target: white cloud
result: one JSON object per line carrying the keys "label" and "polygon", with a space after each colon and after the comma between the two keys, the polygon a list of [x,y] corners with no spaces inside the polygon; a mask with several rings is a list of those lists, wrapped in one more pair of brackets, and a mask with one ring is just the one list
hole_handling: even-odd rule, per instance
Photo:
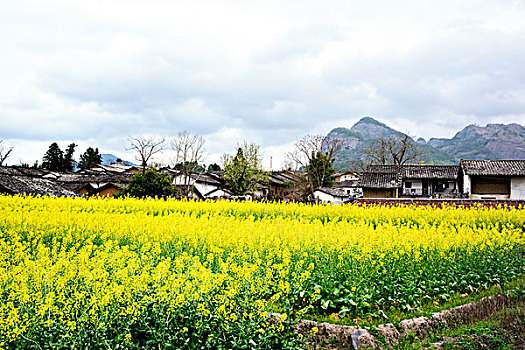
{"label": "white cloud", "polygon": [[392,1],[332,1],[327,3],[311,0],[295,1],[214,1],[198,0],[190,2],[156,1],[96,1],[88,2],[20,0],[0,3],[0,39],[3,45],[0,60],[0,138],[17,143],[15,150],[30,162],[42,158],[34,153],[45,143],[71,141],[101,148],[103,152],[125,152],[127,136],[138,133],[164,134],[171,138],[184,129],[205,135],[212,154],[233,153],[237,143],[246,140],[258,143],[276,159],[296,140],[308,133],[325,133],[337,126],[349,127],[363,115],[371,115],[392,126],[425,137],[450,137],[469,123],[510,122],[525,123],[525,104],[522,97],[525,90],[525,50],[522,43],[525,32],[525,5],[523,1],[505,0],[488,2],[479,0],[432,2]]}

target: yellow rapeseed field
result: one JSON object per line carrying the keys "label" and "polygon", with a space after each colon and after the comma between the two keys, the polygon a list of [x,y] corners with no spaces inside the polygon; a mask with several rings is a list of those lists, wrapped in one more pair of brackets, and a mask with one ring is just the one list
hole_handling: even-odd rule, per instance
{"label": "yellow rapeseed field", "polygon": [[[521,209],[491,208],[352,206],[328,206],[278,203],[204,202],[181,200],[98,199],[0,196],[0,348],[136,348],[175,349],[296,348],[301,344],[293,332],[293,319],[307,312],[338,313],[340,317],[383,317],[388,309],[412,310],[429,301],[445,301],[454,293],[468,293],[524,274],[525,214]],[[288,313],[275,322],[269,321],[270,305]]]}

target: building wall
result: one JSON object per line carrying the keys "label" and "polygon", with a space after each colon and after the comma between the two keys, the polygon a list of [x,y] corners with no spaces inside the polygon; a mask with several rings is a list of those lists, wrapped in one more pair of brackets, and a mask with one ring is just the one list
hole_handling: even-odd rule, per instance
{"label": "building wall", "polygon": [[463,178],[463,193],[466,194],[466,193],[471,194],[471,181],[470,176],[465,174]]}
{"label": "building wall", "polygon": [[265,189],[256,189],[253,194],[255,198],[265,198],[267,193],[267,190]]}
{"label": "building wall", "polygon": [[371,189],[363,188],[363,198],[397,198],[396,193],[396,189]]}
{"label": "building wall", "polygon": [[216,191],[215,191],[206,197],[207,198],[216,198],[227,197],[230,195],[228,194],[222,190],[218,190]]}
{"label": "building wall", "polygon": [[[405,180],[407,181],[403,181],[403,190],[402,195],[410,196],[411,195],[419,195],[419,196],[423,195],[423,181],[421,180]],[[411,184],[407,186],[408,183]]]}
{"label": "building wall", "polygon": [[119,189],[114,187],[111,187],[104,189],[96,194],[97,196],[106,197],[111,197],[115,195],[119,192]]}
{"label": "building wall", "polygon": [[196,182],[194,186],[203,196],[208,193],[218,188],[218,186],[210,184],[200,182]]}
{"label": "building wall", "polygon": [[411,188],[418,189],[422,189],[423,187],[423,181],[421,180],[406,180],[408,181],[404,181],[405,188],[407,183],[411,183]]}
{"label": "building wall", "polygon": [[511,180],[511,190],[510,199],[517,200],[525,200],[525,177],[512,177]]}
{"label": "building wall", "polygon": [[354,175],[356,174],[344,174],[346,175],[341,175],[339,181],[340,182],[353,180],[357,180],[358,178]]}
{"label": "building wall", "polygon": [[510,179],[511,178],[501,177],[472,176],[471,179],[471,195],[510,195],[511,182]]}
{"label": "building wall", "polygon": [[288,193],[292,192],[292,188],[289,186],[282,186],[270,185],[270,193],[275,197],[285,197]]}
{"label": "building wall", "polygon": [[195,180],[189,176],[187,177],[183,175],[178,175],[173,178],[173,185],[178,186],[187,185],[185,184],[193,185],[195,182]]}
{"label": "building wall", "polygon": [[342,190],[348,195],[352,197],[362,197],[363,193],[363,192],[362,188],[358,187],[336,187],[341,190]]}
{"label": "building wall", "polygon": [[326,202],[337,204],[342,204],[342,199],[339,197],[335,197],[331,195],[321,191],[316,191],[315,190],[314,195],[317,199],[321,201]]}

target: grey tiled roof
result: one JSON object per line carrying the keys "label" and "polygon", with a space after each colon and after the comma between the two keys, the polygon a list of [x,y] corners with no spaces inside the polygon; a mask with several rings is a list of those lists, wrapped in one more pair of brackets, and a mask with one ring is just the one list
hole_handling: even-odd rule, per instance
{"label": "grey tiled roof", "polygon": [[366,173],[400,173],[403,178],[416,179],[457,179],[459,172],[459,166],[447,166],[425,165],[370,165],[367,169]]}
{"label": "grey tiled roof", "polygon": [[201,174],[193,174],[192,177],[198,182],[217,185],[222,185],[223,181],[221,179],[214,176],[208,173],[203,173]]}
{"label": "grey tiled roof", "polygon": [[465,174],[477,176],[525,176],[525,160],[461,160],[460,163]]}
{"label": "grey tiled roof", "polygon": [[[202,183],[218,185],[222,185],[223,183],[222,179],[217,175],[211,172],[205,172],[201,173],[193,172],[189,172],[187,177],[199,183]],[[161,172],[170,177],[173,178],[180,176],[184,179],[184,175],[182,171],[175,169],[163,168],[165,169],[161,169]]]}
{"label": "grey tiled roof", "polygon": [[369,165],[366,170],[366,173],[399,173],[401,170],[402,166],[396,165]]}
{"label": "grey tiled roof", "polygon": [[351,196],[344,191],[339,189],[326,187],[323,187],[321,188],[316,189],[316,191],[321,191],[325,193],[329,194],[333,196],[340,197],[347,197]]}
{"label": "grey tiled roof", "polygon": [[111,182],[116,183],[121,182],[126,183],[130,181],[133,174],[129,173],[117,174],[109,174],[105,173],[95,174],[87,175],[89,174],[79,174],[61,173],[57,179],[57,181],[64,183],[90,183]]}
{"label": "grey tiled roof", "polygon": [[36,194],[41,195],[64,196],[77,196],[74,192],[60,185],[54,181],[46,179],[26,176],[8,175],[0,175],[0,191],[6,191],[11,194]]}
{"label": "grey tiled roof", "polygon": [[24,168],[16,166],[1,166],[0,169],[0,174],[7,175],[31,176],[40,177],[50,173],[49,171],[41,169]]}
{"label": "grey tiled roof", "polygon": [[402,173],[403,178],[412,179],[457,179],[459,175],[459,166],[445,166],[423,165],[406,165],[402,167],[403,175]]}
{"label": "grey tiled roof", "polygon": [[401,174],[398,172],[382,172],[384,173],[376,172],[368,172],[362,174],[359,181],[359,185],[364,188],[397,188],[401,187]]}
{"label": "grey tiled roof", "polygon": [[135,166],[128,166],[115,164],[113,165],[107,165],[99,164],[95,167],[90,170],[101,171],[103,171],[113,173],[124,173],[134,169],[138,169],[141,167]]}
{"label": "grey tiled roof", "polygon": [[271,172],[268,177],[268,180],[269,184],[276,186],[280,186],[290,184],[297,181],[297,180],[293,178],[293,177],[281,172]]}
{"label": "grey tiled roof", "polygon": [[335,182],[334,185],[335,188],[340,188],[355,187],[359,187],[359,180],[344,180],[346,181]]}
{"label": "grey tiled roof", "polygon": [[121,185],[128,184],[133,174],[127,173],[116,174],[104,171],[81,171],[77,173],[54,173],[41,169],[33,169],[17,167],[0,167],[0,191],[12,194],[34,194],[58,196],[72,196],[77,195],[82,188],[93,188],[108,184]]}

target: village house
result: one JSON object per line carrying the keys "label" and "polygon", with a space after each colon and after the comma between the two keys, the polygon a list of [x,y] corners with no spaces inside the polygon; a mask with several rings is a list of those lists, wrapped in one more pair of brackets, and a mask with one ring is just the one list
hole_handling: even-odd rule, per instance
{"label": "village house", "polygon": [[286,172],[280,171],[272,171],[268,177],[268,184],[267,186],[272,199],[283,199],[292,194],[296,192],[297,188],[297,178],[292,174]]}
{"label": "village house", "polygon": [[42,169],[35,169],[19,167],[0,167],[0,192],[11,194],[34,194],[58,196],[101,196],[106,197],[115,195],[124,187],[128,184],[133,174],[125,172],[119,173],[109,172],[101,169],[95,170],[86,169],[75,173],[67,173],[53,172]]}
{"label": "village house", "polygon": [[90,169],[86,169],[73,173],[58,173],[55,180],[63,186],[75,192],[85,196],[93,196],[110,197],[116,195],[123,188],[127,186],[134,173],[130,172],[120,172],[118,173],[106,170],[104,168],[97,166],[97,170]]}
{"label": "village house", "polygon": [[187,185],[190,189],[190,196],[200,199],[215,198],[230,197],[232,194],[225,186],[223,181],[219,173],[210,172],[202,173],[192,172],[187,175],[178,170],[167,168],[160,169],[160,171],[170,178],[172,179],[172,184],[177,188],[181,189]]}
{"label": "village house", "polygon": [[359,173],[355,172],[345,172],[343,173],[338,173],[334,175],[334,184],[333,188],[344,191],[343,192],[347,195],[352,198],[358,198],[362,197],[363,193],[362,187],[360,187],[359,180]]}
{"label": "village house", "polygon": [[418,197],[416,196],[439,198],[453,198],[458,197],[460,192],[459,185],[459,166],[446,166],[424,165],[405,165],[401,167],[402,177],[402,190],[400,194],[401,197]]}
{"label": "village house", "polygon": [[337,183],[347,181],[357,181],[359,178],[359,174],[356,172],[352,172],[348,171],[346,172],[342,172],[334,174],[334,182]]}
{"label": "village house", "polygon": [[368,171],[361,174],[359,181],[359,185],[362,189],[362,194],[363,198],[398,198],[402,181],[401,174],[398,170],[380,169],[369,169]]}
{"label": "village house", "polygon": [[[525,200],[525,160],[461,160],[460,166],[406,165],[371,165],[361,174],[350,172],[336,174],[334,186],[330,188],[319,188],[314,191],[315,198],[323,202],[338,203],[347,202],[355,198],[457,198],[466,196],[472,199],[496,199]],[[134,167],[98,165],[92,169],[86,169],[73,173],[52,172],[44,169],[36,169],[17,167],[0,167],[0,193],[13,194],[34,194],[58,196],[113,196],[127,185],[138,168]],[[159,170],[169,176],[174,186],[180,188],[189,184],[192,196],[200,199],[233,197],[232,193],[225,184],[220,172],[192,173],[187,177],[178,170],[166,168]],[[300,199],[300,183],[295,175],[285,172],[275,172],[268,173],[268,182],[259,184],[254,197],[288,200]]]}
{"label": "village house", "polygon": [[462,179],[463,193],[468,194],[471,199],[500,199],[525,200],[525,160],[460,160],[461,167],[460,174]]}
{"label": "village house", "polygon": [[459,178],[459,166],[410,165],[372,165],[367,168],[366,172],[362,173],[359,184],[363,189],[363,198],[391,198],[414,197],[439,198],[449,198],[458,197],[460,193]]}
{"label": "village house", "polygon": [[316,200],[325,203],[338,204],[342,204],[347,202],[350,200],[350,196],[342,190],[334,188],[326,187],[322,187],[324,188],[319,188],[314,191],[314,196]]}

